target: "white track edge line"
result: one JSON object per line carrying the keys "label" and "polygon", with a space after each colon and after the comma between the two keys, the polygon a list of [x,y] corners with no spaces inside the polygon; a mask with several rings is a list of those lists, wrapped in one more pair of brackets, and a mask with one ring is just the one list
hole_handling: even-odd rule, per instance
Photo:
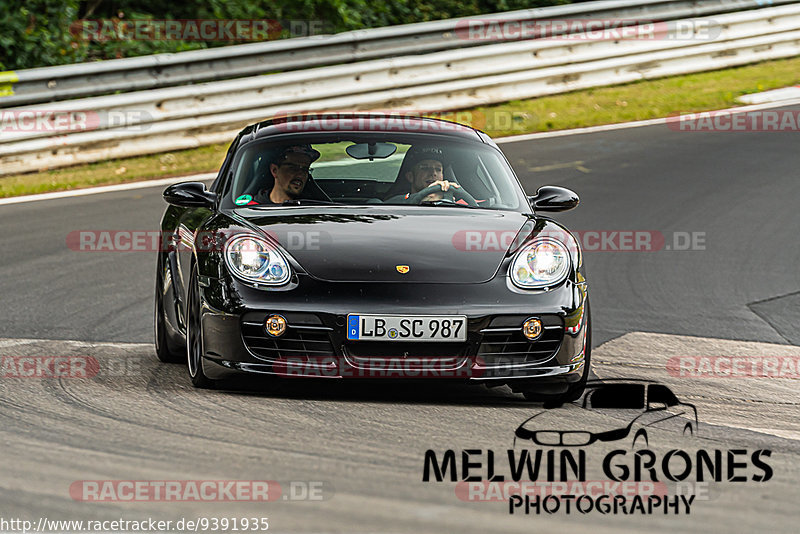
{"label": "white track edge line", "polygon": [[[660,118],[609,124],[580,128],[516,135],[496,139],[497,144],[510,143],[545,138],[594,133],[662,124],[666,124],[670,117],[662,117]],[[736,113],[783,107],[800,104],[800,98],[792,98],[787,100],[740,106],[723,109],[692,112],[696,114],[705,113]]]}
{"label": "white track edge line", "polygon": [[[209,180],[216,177],[216,173],[206,173],[153,180],[57,192],[6,198],[0,199],[0,205],[6,205],[45,200],[49,200],[131,190],[143,188],[165,186],[182,181],[197,180]],[[642,127],[662,124],[666,124],[668,117],[602,125],[572,129],[516,135],[495,139],[496,144],[512,143],[531,140],[593,133]],[[791,105],[800,104],[800,98],[715,110],[708,110],[704,112],[743,112],[782,107]]]}
{"label": "white track edge line", "polygon": [[80,189],[14,197],[4,198],[0,198],[0,205],[23,203],[35,201],[67,198],[97,194],[125,191],[153,187],[161,187],[170,185],[177,182],[194,180],[197,181],[209,180],[216,177],[218,173],[205,173],[145,181],[133,182],[121,184]]}

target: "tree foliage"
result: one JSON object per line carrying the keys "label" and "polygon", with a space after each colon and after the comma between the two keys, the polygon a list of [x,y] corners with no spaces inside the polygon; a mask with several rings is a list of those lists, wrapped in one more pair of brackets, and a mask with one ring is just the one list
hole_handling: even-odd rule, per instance
{"label": "tree foliage", "polygon": [[85,60],[87,53],[87,44],[74,41],[69,31],[70,24],[78,18],[80,1],[76,0],[0,0],[0,58],[0,71],[7,70],[72,63]]}
{"label": "tree foliage", "polygon": [[[12,70],[93,60],[118,58],[235,44],[231,42],[183,41],[142,39],[102,40],[83,39],[76,30],[81,20],[109,20],[114,21],[179,19],[184,20],[211,19],[238,20],[324,20],[326,31],[335,32],[427,21],[567,3],[571,0],[395,0],[391,2],[377,2],[369,0],[176,0],[169,2],[158,0],[0,0],[0,70]],[[280,37],[290,37],[287,30]]]}

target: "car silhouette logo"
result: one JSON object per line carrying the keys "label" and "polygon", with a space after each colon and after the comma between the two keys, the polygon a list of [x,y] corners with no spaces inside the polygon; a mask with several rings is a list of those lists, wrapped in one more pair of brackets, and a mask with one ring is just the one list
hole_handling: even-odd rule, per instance
{"label": "car silhouette logo", "polygon": [[[558,410],[546,409],[525,420],[515,431],[514,441],[530,442],[539,446],[578,447],[586,446],[596,442],[609,442],[628,439],[632,441],[632,445],[649,445],[649,434],[658,429],[679,432],[686,436],[696,436],[698,428],[697,410],[694,405],[680,401],[668,387],[653,381],[633,379],[608,379],[601,381],[588,381],[581,408],[586,411],[586,416],[594,421],[593,428],[575,428]],[[594,418],[590,414],[616,412],[620,415],[624,414],[630,419],[626,422]]]}

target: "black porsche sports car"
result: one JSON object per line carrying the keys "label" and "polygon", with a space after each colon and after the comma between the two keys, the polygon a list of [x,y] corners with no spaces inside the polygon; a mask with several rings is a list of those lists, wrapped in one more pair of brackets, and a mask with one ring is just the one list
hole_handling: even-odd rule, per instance
{"label": "black porsche sports car", "polygon": [[473,380],[492,386],[506,384],[534,401],[573,400],[582,394],[590,368],[591,320],[581,249],[570,231],[542,213],[567,210],[579,205],[577,194],[560,187],[544,186],[528,198],[503,154],[487,134],[459,124],[427,118],[371,114],[283,116],[244,128],[233,142],[216,179],[208,188],[201,182],[178,183],[163,191],[169,205],[161,221],[163,243],[157,259],[155,305],[155,346],[162,362],[186,362],[193,385],[212,388],[217,380],[246,373],[289,377],[443,379]]}

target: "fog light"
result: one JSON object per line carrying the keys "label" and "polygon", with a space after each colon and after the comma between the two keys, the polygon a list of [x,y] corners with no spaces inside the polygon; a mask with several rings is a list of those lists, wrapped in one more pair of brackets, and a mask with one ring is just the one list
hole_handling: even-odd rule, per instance
{"label": "fog light", "polygon": [[529,318],[523,325],[523,333],[527,339],[533,341],[539,338],[542,332],[542,324],[540,320],[536,318]]}
{"label": "fog light", "polygon": [[265,325],[265,329],[267,333],[274,337],[278,337],[283,335],[286,329],[287,325],[285,318],[280,315],[270,315],[266,320]]}

